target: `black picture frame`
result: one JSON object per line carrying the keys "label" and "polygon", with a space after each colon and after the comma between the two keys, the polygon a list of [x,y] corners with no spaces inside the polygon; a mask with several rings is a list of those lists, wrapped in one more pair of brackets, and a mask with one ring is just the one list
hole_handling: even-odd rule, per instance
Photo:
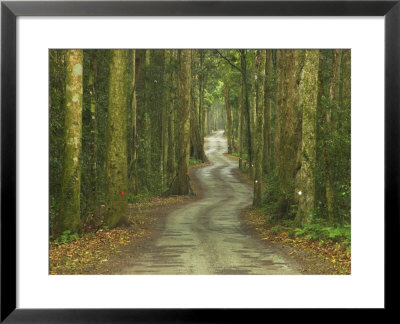
{"label": "black picture frame", "polygon": [[237,322],[243,315],[250,319],[264,316],[265,310],[216,309],[212,310],[175,309],[16,309],[16,194],[17,190],[16,179],[16,45],[17,38],[16,21],[17,16],[385,16],[385,22],[385,310],[395,309],[397,305],[394,296],[399,281],[396,273],[393,258],[397,259],[396,240],[399,235],[400,222],[399,217],[400,198],[399,191],[399,161],[400,151],[399,140],[400,118],[399,110],[400,104],[400,0],[394,1],[146,1],[113,2],[109,1],[73,2],[55,1],[51,2],[37,1],[22,2],[5,1],[1,3],[1,318],[1,322],[10,323],[132,323],[153,322],[158,323]]}

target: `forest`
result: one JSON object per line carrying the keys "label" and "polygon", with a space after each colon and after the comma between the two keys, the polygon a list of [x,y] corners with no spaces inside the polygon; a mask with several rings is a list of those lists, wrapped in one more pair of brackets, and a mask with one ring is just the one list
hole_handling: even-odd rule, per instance
{"label": "forest", "polygon": [[[322,242],[331,241],[350,254],[351,194],[351,51],[345,49],[70,49],[50,49],[49,54],[49,230],[51,244],[61,245],[99,231],[129,227],[136,215],[129,206],[158,197],[196,196],[196,180],[202,176],[192,174],[192,167],[209,168],[216,162],[207,154],[207,139],[222,132],[226,147],[223,157],[234,162],[240,179],[246,178],[251,188],[251,199],[242,206],[257,212],[273,233],[284,232],[293,237]],[[202,186],[212,196],[212,188]]]}

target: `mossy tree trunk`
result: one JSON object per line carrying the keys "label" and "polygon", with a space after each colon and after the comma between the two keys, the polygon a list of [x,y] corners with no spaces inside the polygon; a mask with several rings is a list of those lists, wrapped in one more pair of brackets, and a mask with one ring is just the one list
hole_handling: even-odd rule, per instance
{"label": "mossy tree trunk", "polygon": [[200,86],[199,75],[195,71],[199,70],[199,61],[198,54],[196,50],[191,50],[192,58],[192,63],[194,68],[192,70],[191,98],[192,103],[191,108],[190,128],[191,132],[190,142],[191,148],[191,154],[194,159],[202,161],[205,161],[205,155],[204,151],[203,142],[201,138],[201,132],[200,105]]}
{"label": "mossy tree trunk", "polygon": [[137,195],[138,191],[137,155],[138,142],[137,133],[137,111],[136,88],[136,50],[132,50],[132,73],[131,96],[131,120],[132,136],[131,159],[129,167],[129,192],[133,195]]}
{"label": "mossy tree trunk", "polygon": [[171,50],[170,57],[170,64],[172,68],[170,74],[171,85],[170,85],[173,90],[170,95],[168,117],[168,125],[169,123],[168,132],[169,139],[167,167],[168,171],[168,183],[172,183],[175,177],[176,171],[176,162],[175,129],[175,121],[176,117],[175,106],[177,101],[176,98],[176,92],[175,90],[177,86],[176,81],[176,70],[175,66],[177,61],[177,50]]}
{"label": "mossy tree trunk", "polygon": [[278,50],[277,57],[277,79],[276,108],[276,128],[274,157],[276,170],[278,175],[279,190],[278,209],[280,218],[287,217],[290,212],[296,212],[290,209],[295,200],[295,177],[301,165],[301,117],[301,110],[299,94],[299,87],[303,65],[304,55],[304,51],[300,50]]}
{"label": "mossy tree trunk", "polygon": [[248,160],[248,161],[251,166],[253,153],[252,152],[252,143],[251,130],[252,132],[251,125],[250,108],[249,93],[248,78],[246,58],[247,52],[246,50],[240,50],[241,67],[242,75],[244,82],[243,81],[244,91],[245,116],[245,120],[247,127],[247,131],[246,129],[247,137],[246,135],[247,140]]}
{"label": "mossy tree trunk", "polygon": [[333,50],[333,56],[331,80],[329,88],[329,96],[330,104],[326,112],[326,122],[324,128],[324,139],[323,150],[325,170],[326,195],[328,214],[328,219],[330,223],[334,222],[337,215],[337,207],[335,190],[334,185],[334,166],[332,162],[332,156],[330,146],[330,138],[336,131],[336,125],[337,121],[335,112],[339,103],[339,88],[341,64],[341,50]]}
{"label": "mossy tree trunk", "polygon": [[319,50],[306,50],[305,55],[305,60],[300,89],[300,101],[302,108],[302,150],[301,159],[300,180],[297,187],[299,198],[299,205],[296,217],[296,222],[299,226],[312,221],[312,217],[315,206],[315,184],[316,150],[316,124],[318,92],[318,78],[319,56]]}
{"label": "mossy tree trunk", "polygon": [[270,172],[272,167],[272,117],[274,86],[273,88],[274,80],[274,69],[272,55],[273,57],[273,50],[266,50],[266,68],[265,91],[264,100],[265,104],[264,109],[264,138],[263,161],[263,172]]}
{"label": "mossy tree trunk", "polygon": [[170,50],[163,50],[163,54],[162,79],[163,90],[162,93],[162,154],[161,168],[162,180],[162,191],[164,192],[167,187],[168,179],[167,165],[168,161],[169,134],[168,131],[169,122],[168,118],[169,112],[169,103],[170,99],[169,92],[169,87],[168,66],[170,62]]}
{"label": "mossy tree trunk", "polygon": [[231,108],[229,102],[229,90],[228,83],[225,79],[224,84],[224,96],[225,104],[226,118],[227,138],[228,150],[228,154],[232,154],[232,117]]}
{"label": "mossy tree trunk", "polygon": [[[152,153],[151,146],[151,125],[150,118],[151,100],[150,91],[151,93],[150,78],[150,68],[151,54],[151,50],[145,50],[145,62],[144,66],[145,74],[144,76],[145,80],[144,111],[143,135],[144,145],[144,151],[145,155],[144,160],[145,170],[147,175],[150,175],[151,171],[151,157]],[[145,179],[148,189],[150,189],[150,176]]]}
{"label": "mossy tree trunk", "polygon": [[185,195],[189,194],[189,179],[188,172],[190,152],[190,107],[191,99],[190,101],[191,83],[191,50],[178,50],[179,60],[178,80],[177,107],[179,128],[178,133],[178,151],[177,172],[176,183],[172,186],[172,194]]}
{"label": "mossy tree trunk", "polygon": [[127,208],[128,206],[127,195],[127,121],[126,100],[125,73],[128,54],[128,50],[112,50],[112,56],[110,64],[109,99],[107,134],[107,151],[106,174],[106,182],[107,186],[106,195],[106,206],[104,222],[109,228],[113,228],[119,225],[127,224]]}
{"label": "mossy tree trunk", "polygon": [[239,125],[238,129],[239,133],[238,139],[239,138],[238,148],[239,160],[239,167],[241,170],[242,166],[243,153],[244,133],[245,107],[244,83],[244,79],[242,74],[241,76],[241,85],[240,100],[239,105],[240,103],[239,120]]}
{"label": "mossy tree trunk", "polygon": [[80,202],[81,172],[80,157],[82,145],[82,113],[83,81],[83,50],[67,50],[65,54],[66,59],[66,79],[65,83],[66,87],[65,98],[65,121],[63,171],[61,195],[61,209],[59,225],[59,232],[61,233],[67,230],[74,232],[80,231]]}
{"label": "mossy tree trunk", "polygon": [[255,139],[256,145],[254,165],[254,189],[253,206],[261,207],[262,201],[262,185],[263,141],[263,136],[264,114],[264,96],[265,76],[266,50],[257,50],[255,57],[256,78],[255,83],[256,98],[255,109],[256,120],[255,125]]}
{"label": "mossy tree trunk", "polygon": [[200,97],[199,98],[199,120],[200,128],[201,146],[204,147],[204,139],[206,131],[205,129],[206,121],[206,110],[204,107],[205,82],[206,80],[204,71],[204,67],[205,51],[200,49],[199,54],[200,62],[199,83],[199,89],[200,87],[199,93]]}
{"label": "mossy tree trunk", "polygon": [[97,125],[96,107],[95,86],[95,76],[94,71],[96,71],[96,65],[97,63],[93,54],[90,57],[90,67],[88,84],[90,99],[90,130],[88,144],[88,148],[89,152],[88,156],[89,170],[88,169],[89,174],[88,178],[89,180],[88,187],[87,210],[88,214],[89,222],[93,222],[95,220],[93,218],[96,213],[98,203],[97,198],[97,132],[98,134]]}

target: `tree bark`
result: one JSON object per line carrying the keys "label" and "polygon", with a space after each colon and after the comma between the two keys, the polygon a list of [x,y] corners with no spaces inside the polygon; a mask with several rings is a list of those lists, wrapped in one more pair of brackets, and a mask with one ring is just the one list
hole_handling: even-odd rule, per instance
{"label": "tree bark", "polygon": [[106,174],[106,206],[104,222],[110,228],[127,223],[127,209],[128,205],[127,196],[127,126],[126,114],[127,116],[125,77],[126,65],[128,50],[112,50],[112,56],[110,64],[109,99],[109,105],[107,131],[107,151]]}
{"label": "tree bark", "polygon": [[296,217],[296,222],[298,226],[311,222],[314,209],[315,189],[316,133],[316,122],[318,94],[318,79],[319,57],[319,50],[306,50],[305,55],[305,60],[300,89],[300,100],[302,108],[302,152],[301,159],[300,180],[297,187],[299,198],[299,205]]}
{"label": "tree bark", "polygon": [[246,50],[240,50],[242,76],[244,80],[244,95],[246,116],[247,132],[247,137],[248,143],[247,141],[248,155],[248,161],[251,167],[252,159],[252,149],[251,124],[250,111],[249,94],[249,90],[247,77]]}
{"label": "tree bark", "polygon": [[170,184],[174,180],[176,172],[176,159],[175,136],[175,113],[176,97],[176,93],[175,89],[177,85],[176,84],[176,77],[175,64],[177,60],[177,50],[171,50],[170,57],[170,65],[173,67],[170,74],[171,85],[172,89],[170,98],[169,102],[168,121],[169,125],[168,130],[169,141],[168,150],[168,159],[167,163],[168,173],[168,183]]}
{"label": "tree bark", "polygon": [[274,152],[275,166],[277,173],[280,193],[278,201],[279,218],[287,217],[292,205],[295,201],[295,178],[297,173],[301,166],[301,110],[299,94],[299,87],[304,60],[304,51],[300,50],[278,50],[277,55],[277,71],[276,118],[275,127],[276,131],[275,138],[275,148]]}
{"label": "tree bark", "polygon": [[87,202],[88,221],[91,222],[95,220],[93,218],[96,212],[97,206],[97,124],[96,109],[95,86],[95,76],[94,71],[96,71],[96,64],[93,54],[90,59],[90,67],[88,84],[90,99],[90,124],[89,143],[88,148],[89,152],[88,156],[89,170],[88,169],[89,175],[88,177],[89,181],[88,186],[89,186]]}
{"label": "tree bark", "polygon": [[263,151],[263,135],[264,113],[264,96],[265,76],[266,50],[257,50],[255,57],[256,78],[255,83],[256,97],[255,112],[256,116],[255,131],[255,137],[256,145],[255,150],[254,173],[254,189],[253,206],[260,207],[262,203],[262,173]]}
{"label": "tree bark", "polygon": [[[144,66],[145,70],[145,81],[144,116],[143,134],[144,140],[145,164],[145,170],[147,175],[150,175],[151,171],[151,126],[149,113],[151,108],[150,101],[151,103],[151,99],[150,90],[151,92],[150,83],[150,67],[151,51],[146,49],[145,54],[145,62]],[[147,187],[150,188],[150,184],[149,181],[150,177],[147,177],[146,180]]]}
{"label": "tree bark", "polygon": [[167,68],[169,64],[170,60],[170,54],[169,50],[163,50],[164,59],[163,64],[163,69],[162,73],[163,77],[162,82],[163,86],[162,101],[162,162],[161,166],[162,170],[162,191],[166,190],[168,179],[167,175],[168,151],[169,142],[168,139],[168,129],[169,99],[170,99],[168,86],[169,82]]}
{"label": "tree bark", "polygon": [[333,50],[333,56],[331,80],[329,88],[329,93],[330,107],[327,108],[326,115],[326,121],[324,129],[324,142],[323,150],[325,169],[326,194],[328,214],[328,219],[330,223],[334,223],[335,219],[337,216],[337,208],[334,184],[334,167],[331,161],[332,157],[329,146],[329,138],[336,130],[336,117],[334,113],[336,105],[339,104],[339,88],[341,64],[341,50]]}
{"label": "tree bark", "polygon": [[59,227],[59,232],[61,233],[66,230],[73,232],[77,232],[80,228],[80,199],[81,171],[80,158],[82,143],[82,108],[83,86],[83,50],[66,50],[66,66],[65,119],[65,124],[64,142],[65,144],[63,164],[63,173],[61,195],[61,209]]}
{"label": "tree bark", "polygon": [[244,129],[245,109],[244,104],[245,106],[244,97],[244,79],[242,74],[241,79],[241,86],[240,101],[239,122],[239,137],[238,135],[239,141],[238,149],[239,159],[239,169],[243,168],[242,167],[243,151],[243,141],[244,143],[243,137]]}
{"label": "tree bark", "polygon": [[232,154],[232,117],[231,110],[229,102],[229,89],[227,83],[227,81],[224,81],[224,91],[225,107],[226,113],[227,133],[228,153],[228,154]]}
{"label": "tree bark", "polygon": [[137,112],[136,89],[136,50],[132,50],[132,73],[131,96],[131,113],[132,117],[131,121],[132,125],[131,124],[132,130],[132,155],[131,157],[129,178],[130,192],[133,195],[137,195],[138,191],[137,158],[137,148],[138,144],[137,135]]}
{"label": "tree bark", "polygon": [[270,172],[272,167],[271,163],[272,157],[272,116],[273,94],[274,72],[272,54],[273,56],[273,50],[266,50],[266,69],[265,92],[264,99],[265,103],[264,110],[264,141],[263,164],[263,168],[264,172]]}
{"label": "tree bark", "polygon": [[188,171],[190,151],[190,110],[191,72],[191,55],[190,50],[179,50],[178,91],[177,104],[179,123],[178,148],[178,159],[176,184],[172,188],[172,194],[185,195],[189,194],[189,180]]}
{"label": "tree bark", "polygon": [[[203,142],[201,138],[201,134],[200,123],[201,121],[199,117],[200,113],[200,90],[199,77],[196,73],[192,73],[191,98],[192,103],[191,108],[191,120],[190,124],[191,136],[190,140],[191,148],[191,154],[194,159],[202,161],[205,161],[205,155],[204,151]],[[197,56],[198,55],[196,50],[192,50],[192,62],[194,65],[194,67],[198,67],[199,62]]]}

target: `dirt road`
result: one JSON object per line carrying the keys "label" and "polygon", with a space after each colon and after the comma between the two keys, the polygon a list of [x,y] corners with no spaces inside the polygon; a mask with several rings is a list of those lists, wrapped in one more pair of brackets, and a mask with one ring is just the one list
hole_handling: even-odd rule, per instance
{"label": "dirt road", "polygon": [[223,155],[227,152],[227,145],[222,130],[206,138],[206,153],[212,165],[193,170],[190,176],[198,180],[203,192],[202,198],[171,212],[167,216],[164,227],[159,229],[159,234],[154,240],[144,247],[139,255],[119,274],[299,274],[297,266],[286,259],[274,249],[245,229],[239,220],[240,211],[252,203],[252,188],[247,184],[240,181],[233,173],[233,169],[237,168],[237,162]]}

